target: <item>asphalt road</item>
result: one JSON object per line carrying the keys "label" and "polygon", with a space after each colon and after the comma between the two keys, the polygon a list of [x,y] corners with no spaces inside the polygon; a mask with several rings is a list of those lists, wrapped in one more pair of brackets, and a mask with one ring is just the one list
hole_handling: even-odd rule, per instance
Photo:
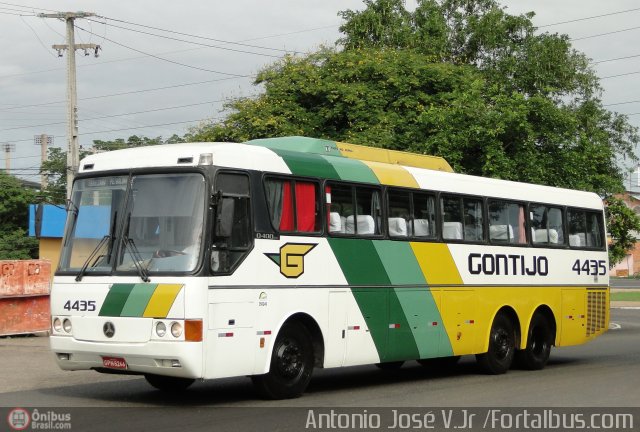
{"label": "asphalt road", "polygon": [[640,279],[628,278],[610,278],[610,284],[611,288],[618,288],[620,289],[631,288],[640,289]]}
{"label": "asphalt road", "polygon": [[[298,399],[282,401],[264,401],[257,399],[248,378],[239,378],[199,382],[183,395],[169,395],[153,390],[142,378],[105,375],[92,372],[64,372],[57,369],[48,350],[47,337],[0,338],[0,408],[2,418],[13,407],[39,407],[41,412],[47,409],[57,412],[73,412],[75,423],[72,430],[84,430],[88,424],[94,430],[176,430],[271,430],[276,426],[281,430],[303,430],[309,407],[370,410],[382,407],[543,407],[640,407],[640,309],[612,309],[611,320],[614,328],[593,342],[582,346],[554,349],[547,368],[537,372],[514,370],[502,376],[487,376],[479,373],[473,357],[464,357],[454,370],[444,372],[426,369],[414,362],[409,362],[399,371],[387,372],[368,366],[316,371],[306,395]],[[7,425],[0,416],[0,430]],[[90,409],[74,407],[96,407]]]}

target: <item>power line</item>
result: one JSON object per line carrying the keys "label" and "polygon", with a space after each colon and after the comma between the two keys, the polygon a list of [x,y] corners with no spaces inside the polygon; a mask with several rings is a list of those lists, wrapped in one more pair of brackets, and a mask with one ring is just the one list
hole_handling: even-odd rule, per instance
{"label": "power line", "polygon": [[[331,25],[285,33],[275,34],[246,39],[239,42],[267,39],[292,35],[339,27],[338,25]],[[88,67],[99,66],[104,64],[142,59],[148,57],[145,55],[141,56],[138,56],[104,61],[78,65],[78,67]],[[62,68],[54,68],[48,69],[0,76],[0,79],[43,73],[66,69],[61,67]],[[159,55],[179,53],[201,49],[206,47],[199,48],[192,48],[168,51],[157,53]],[[47,22],[47,24],[50,28],[59,35],[63,37],[65,36],[52,29]],[[102,38],[103,36],[96,35]]]}
{"label": "power line", "polygon": [[31,30],[37,39],[40,44],[47,52],[49,54],[55,58],[56,57],[50,50],[43,42],[40,38],[35,30],[31,27],[25,19],[21,16],[21,19],[26,26]]}
{"label": "power line", "polygon": [[[200,39],[209,40],[217,42],[254,48],[294,54],[294,51],[253,45],[240,42],[234,42],[196,35],[144,25],[105,17],[101,17],[105,19],[115,21],[166,32]],[[279,58],[279,56],[272,55],[250,51],[242,50],[216,45],[205,44],[178,38],[152,33],[112,24],[108,24],[106,25],[130,31],[153,36],[178,41],[208,47],[243,53]],[[89,20],[89,21],[98,22],[100,21]]]}
{"label": "power line", "polygon": [[[113,132],[119,132],[127,130],[141,129],[157,127],[169,126],[181,124],[201,122],[205,121],[218,120],[222,119],[222,117],[209,117],[207,118],[196,119],[174,122],[166,123],[124,128],[85,132],[81,133],[82,136],[99,134]],[[33,138],[28,139],[11,140],[12,143],[25,142],[29,141],[32,142]],[[64,138],[66,135],[58,135],[53,138]],[[40,157],[40,155],[36,156],[22,157],[27,158]],[[14,159],[19,159],[17,158],[11,158]]]}
{"label": "power line", "polygon": [[569,40],[571,41],[578,41],[588,39],[605,36],[634,30],[639,29],[640,29],[640,25],[635,27],[613,31],[599,34],[582,37],[578,38],[573,38]]}
{"label": "power line", "polygon": [[[170,89],[211,83],[243,78],[248,78],[255,77],[255,75],[240,75],[236,77],[221,78],[209,80],[184,83],[160,87],[115,93],[102,95],[79,98],[80,101],[86,100],[90,100],[127,95],[143,93],[147,92],[165,90]],[[67,101],[53,101],[51,102],[47,102],[36,104],[23,105],[4,108],[0,108],[0,112],[23,108],[36,107],[65,103]]]}
{"label": "power line", "polygon": [[[83,122],[119,117],[140,114],[170,110],[203,105],[215,103],[223,102],[227,99],[218,100],[194,103],[183,105],[159,108],[147,110],[102,116],[83,119],[79,120]],[[0,132],[4,132],[12,130],[34,128],[56,125],[67,123],[64,121],[57,122],[44,124],[24,126],[14,127],[4,129],[0,129]]]}
{"label": "power line", "polygon": [[2,7],[0,7],[0,10],[13,12],[17,12],[22,13],[26,12],[25,10],[12,8]]}
{"label": "power line", "polygon": [[[242,75],[237,74],[207,69],[175,61],[149,53],[143,51],[123,44],[106,37],[103,37],[103,39],[120,46],[147,56],[170,63],[181,66],[202,71],[236,77],[240,77]],[[75,27],[85,32],[89,33],[87,30],[77,25]]]}
{"label": "power line", "polygon": [[598,78],[601,80],[625,76],[631,75],[640,74],[640,71],[635,71],[633,72],[624,73],[620,74],[612,75],[601,77]]}
{"label": "power line", "polygon": [[38,7],[28,6],[23,5],[4,2],[0,2],[0,4],[11,6],[13,6],[32,11],[38,10],[41,11],[46,11],[55,12],[55,10]]}
{"label": "power line", "polygon": [[1,12],[0,10],[0,15],[5,15],[18,16],[22,17],[27,16],[27,17],[32,16],[36,16],[33,14],[23,14],[7,12]]}
{"label": "power line", "polygon": [[581,18],[564,21],[549,24],[538,26],[538,28],[542,28],[547,27],[564,24],[582,21],[603,17],[616,15],[624,13],[636,11],[640,10],[640,8],[635,8],[614,12],[598,15]]}
{"label": "power line", "polygon": [[640,54],[637,54],[633,55],[621,57],[610,59],[603,60],[592,62],[592,64],[597,64],[615,61],[628,59],[640,57]]}
{"label": "power line", "polygon": [[604,104],[602,105],[603,107],[612,106],[622,105],[636,103],[640,102],[640,100],[635,100],[631,101],[627,101],[614,103],[607,104]]}

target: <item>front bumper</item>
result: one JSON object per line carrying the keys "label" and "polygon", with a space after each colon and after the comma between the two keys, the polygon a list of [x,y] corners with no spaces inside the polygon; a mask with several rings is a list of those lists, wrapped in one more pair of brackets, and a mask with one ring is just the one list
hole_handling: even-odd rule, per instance
{"label": "front bumper", "polygon": [[[58,365],[62,370],[79,370],[104,369],[103,357],[113,357],[124,358],[127,364],[126,373],[153,374],[196,379],[204,377],[203,358],[203,342],[196,342],[174,341],[170,342],[160,341],[152,341],[141,343],[112,343],[79,341],[70,336],[50,336],[50,345]],[[174,360],[178,360],[180,366],[176,368]],[[66,353],[69,359],[64,359]],[[114,368],[115,373],[120,370]]]}

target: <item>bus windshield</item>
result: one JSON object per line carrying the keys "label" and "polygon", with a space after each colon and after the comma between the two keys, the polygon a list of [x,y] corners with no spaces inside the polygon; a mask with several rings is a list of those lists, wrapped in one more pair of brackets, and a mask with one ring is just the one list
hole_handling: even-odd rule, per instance
{"label": "bus windshield", "polygon": [[174,173],[103,177],[75,181],[59,271],[77,272],[80,276],[93,273],[105,274],[128,272],[148,273],[187,272],[195,270],[199,261],[204,217],[204,207],[205,181],[202,175],[194,173]]}

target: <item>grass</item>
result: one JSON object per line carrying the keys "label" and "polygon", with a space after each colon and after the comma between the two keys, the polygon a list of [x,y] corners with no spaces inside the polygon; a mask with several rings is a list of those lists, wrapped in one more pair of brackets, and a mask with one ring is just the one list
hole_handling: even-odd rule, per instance
{"label": "grass", "polygon": [[634,291],[636,292],[623,292],[611,293],[610,296],[610,300],[613,301],[640,301],[640,292]]}

